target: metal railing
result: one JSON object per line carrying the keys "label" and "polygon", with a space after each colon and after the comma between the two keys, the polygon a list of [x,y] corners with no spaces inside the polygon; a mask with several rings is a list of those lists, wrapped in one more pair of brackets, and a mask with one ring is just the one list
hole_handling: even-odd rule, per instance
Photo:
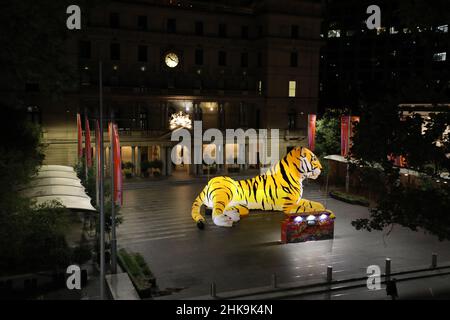
{"label": "metal railing", "polygon": [[[244,290],[224,291],[219,295],[217,285],[215,282],[210,284],[210,295],[191,298],[194,299],[272,299],[275,295],[277,299],[290,298],[323,293],[359,288],[367,286],[368,275],[354,277],[342,279],[333,279],[333,266],[327,266],[323,281],[309,284],[300,285],[297,283],[287,283],[279,284],[278,277],[276,273],[271,274],[270,280],[270,285],[264,287],[254,288],[249,288]],[[412,269],[392,272],[391,265],[392,261],[389,257],[385,259],[384,273],[380,274],[381,279],[380,284],[386,284],[395,276],[397,282],[427,278],[438,276],[443,276],[450,275],[450,264],[438,266],[437,254],[432,252],[430,267],[419,267]]]}

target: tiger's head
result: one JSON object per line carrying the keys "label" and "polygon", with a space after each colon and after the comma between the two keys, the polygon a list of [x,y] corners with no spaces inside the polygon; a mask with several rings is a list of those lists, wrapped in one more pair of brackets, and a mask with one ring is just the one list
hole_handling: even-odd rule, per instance
{"label": "tiger's head", "polygon": [[306,178],[313,179],[317,179],[321,172],[322,167],[318,158],[312,151],[305,147],[295,147],[289,154],[296,160],[300,160],[300,164],[298,169],[302,175]]}

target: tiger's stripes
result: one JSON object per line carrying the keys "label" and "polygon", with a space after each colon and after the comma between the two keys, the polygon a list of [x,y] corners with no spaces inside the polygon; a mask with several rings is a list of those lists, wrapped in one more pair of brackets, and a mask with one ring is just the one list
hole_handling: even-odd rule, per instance
{"label": "tiger's stripes", "polygon": [[303,187],[302,183],[304,179],[309,178],[316,179],[320,174],[322,167],[318,159],[309,149],[302,147],[296,147],[277,163],[272,166],[265,174],[249,179],[236,181],[229,177],[222,176],[211,179],[195,200],[192,206],[192,217],[199,228],[204,228],[205,218],[201,215],[200,208],[204,205],[213,209],[212,216],[215,224],[221,226],[232,226],[233,222],[238,221],[240,217],[248,214],[250,210],[259,210],[282,211],[286,214],[325,210],[324,206],[317,202],[302,199]]}

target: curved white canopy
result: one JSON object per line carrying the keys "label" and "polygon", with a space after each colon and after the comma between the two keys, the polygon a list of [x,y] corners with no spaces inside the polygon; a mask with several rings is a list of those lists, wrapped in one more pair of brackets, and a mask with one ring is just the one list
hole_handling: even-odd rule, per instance
{"label": "curved white canopy", "polygon": [[68,186],[79,187],[84,188],[81,183],[79,179],[65,178],[51,177],[47,177],[49,178],[44,178],[36,179],[32,180],[29,184],[28,187],[49,186]]}
{"label": "curved white canopy", "polygon": [[40,172],[47,171],[54,171],[71,172],[75,172],[73,168],[73,167],[58,165],[42,165],[39,170]]}
{"label": "curved white canopy", "polygon": [[90,199],[85,192],[83,187],[68,186],[54,185],[55,186],[49,185],[51,186],[38,186],[26,188],[22,193],[24,196],[32,198],[44,196],[61,195],[76,196]]}
{"label": "curved white canopy", "polygon": [[79,210],[96,211],[96,209],[92,206],[90,197],[86,194],[85,189],[82,185],[73,168],[68,166],[50,165],[45,165],[40,168],[37,174],[27,186],[20,191],[24,196],[35,200],[38,205],[48,201],[57,200],[68,209]]}
{"label": "curved white canopy", "polygon": [[48,178],[66,178],[79,180],[79,179],[74,171],[73,172],[65,171],[55,171],[47,170],[45,171],[39,171],[35,179]]}
{"label": "curved white canopy", "polygon": [[60,195],[52,195],[50,196],[45,196],[35,197],[36,203],[39,204],[49,201],[57,200],[67,208],[69,209],[78,210],[93,211],[97,210],[92,206],[90,202],[90,198],[85,198],[76,196]]}

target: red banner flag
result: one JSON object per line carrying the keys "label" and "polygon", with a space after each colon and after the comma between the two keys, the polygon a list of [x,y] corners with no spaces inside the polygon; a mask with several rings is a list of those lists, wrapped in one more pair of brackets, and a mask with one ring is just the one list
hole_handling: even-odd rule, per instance
{"label": "red banner flag", "polygon": [[121,157],[119,135],[117,125],[113,125],[112,128],[113,143],[114,169],[114,201],[120,205],[123,205],[123,187],[121,161]]}
{"label": "red banner flag", "polygon": [[85,147],[86,163],[88,168],[92,167],[92,163],[91,146],[91,139],[89,121],[87,115],[85,118]]}
{"label": "red banner flag", "polygon": [[83,156],[82,136],[82,129],[81,118],[79,113],[77,113],[77,144],[78,142],[77,149],[78,159],[80,160]]}
{"label": "red banner flag", "polygon": [[393,158],[392,155],[390,160],[394,162],[394,165],[399,167],[403,168],[407,167],[407,162],[405,157],[401,155]]}
{"label": "red banner flag", "polygon": [[341,116],[341,156],[347,157],[349,150],[349,146],[350,126],[350,116]]}
{"label": "red banner flag", "polygon": [[100,174],[101,167],[100,160],[100,138],[101,140],[99,124],[98,120],[96,121],[95,134],[95,139],[96,147],[95,151],[96,155],[96,177],[97,197],[97,205],[99,202],[99,194]]}
{"label": "red banner flag", "polygon": [[314,151],[315,147],[315,143],[316,127],[316,115],[314,114],[309,114],[308,117],[308,146],[311,151]]}
{"label": "red banner flag", "polygon": [[345,115],[341,117],[341,155],[345,157],[349,154],[352,145],[352,141],[351,140],[354,134],[354,124],[359,122],[360,121],[360,117],[356,116],[347,116]]}

